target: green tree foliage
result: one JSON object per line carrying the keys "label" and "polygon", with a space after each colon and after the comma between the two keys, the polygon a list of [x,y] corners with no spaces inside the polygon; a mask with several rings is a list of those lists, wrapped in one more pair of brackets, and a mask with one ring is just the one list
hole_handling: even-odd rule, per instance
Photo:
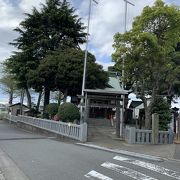
{"label": "green tree foliage", "polygon": [[71,103],[62,103],[64,104],[60,105],[58,112],[58,114],[60,118],[61,121],[66,122],[74,122],[75,120],[79,120],[80,118],[80,114],[79,110],[77,106]]}
{"label": "green tree foliage", "polygon": [[9,105],[12,105],[13,101],[13,98],[16,97],[17,93],[17,82],[15,81],[13,76],[8,74],[4,76],[0,79],[0,87],[3,92],[4,93],[9,95],[9,99],[8,101]]}
{"label": "green tree foliage", "polygon": [[30,69],[36,66],[35,63],[36,65],[35,59],[31,58],[32,59],[29,59],[30,55],[30,52],[16,52],[16,53],[4,61],[3,65],[4,65],[6,70],[8,73],[13,75],[17,83],[16,83],[18,88],[21,89],[25,89],[27,97],[28,103],[28,107],[31,108],[31,95],[29,91],[29,86],[27,82],[28,82],[28,76],[27,76]]}
{"label": "green tree foliage", "polygon": [[[44,90],[44,107],[49,103],[49,92],[51,88],[51,84],[46,83],[43,87],[41,81],[42,83],[43,76],[36,76],[36,72],[39,67],[39,65],[47,55],[59,48],[65,45],[71,47],[78,48],[80,43],[81,44],[85,42],[86,33],[83,32],[85,28],[81,22],[81,20],[75,13],[75,9],[71,7],[69,3],[65,0],[47,0],[45,4],[42,4],[40,11],[33,7],[32,14],[26,14],[26,18],[19,24],[21,25],[14,30],[19,33],[19,37],[11,44],[15,46],[22,51],[23,55],[23,63],[21,62],[22,58],[18,58],[17,66],[12,68],[15,74],[19,76],[19,73],[24,72],[22,83],[25,78],[29,79],[37,78],[36,84],[32,84],[33,81],[29,84],[38,91]],[[16,71],[16,67],[22,70],[23,71]]]}
{"label": "green tree foliage", "polygon": [[58,111],[59,105],[56,103],[51,103],[47,105],[45,109],[45,114],[46,112],[51,119],[58,113]]}
{"label": "green tree foliage", "polygon": [[[116,67],[121,71],[123,67],[122,62],[124,59],[124,67],[125,73],[124,82],[129,84],[133,84],[134,90],[139,98],[143,101],[145,109],[145,125],[148,130],[151,124],[151,106],[157,95],[169,96],[170,92],[172,92],[172,88],[178,80],[178,76],[180,72],[180,68],[172,59],[171,55],[175,52],[177,44],[180,40],[180,11],[176,7],[165,5],[162,0],[156,0],[154,6],[150,7],[148,6],[144,8],[142,14],[136,18],[135,18],[132,29],[124,34],[117,33],[114,37],[114,43],[115,53],[113,54],[113,58],[116,63]],[[151,102],[149,106],[147,106],[147,95],[151,95]]]}
{"label": "green tree foliage", "polygon": [[75,11],[66,0],[46,0],[46,4],[42,4],[42,7],[39,12],[35,7],[31,14],[26,14],[25,20],[20,23],[20,27],[14,29],[20,34],[19,38],[15,39],[13,45],[17,46],[20,49],[24,50],[28,50],[33,49],[33,55],[38,59],[42,59],[48,52],[53,51],[65,44],[69,46],[78,47],[79,43],[84,43],[86,34],[83,31],[85,28],[81,22],[81,20],[76,14],[75,16]]}
{"label": "green tree foliage", "polygon": [[152,113],[156,113],[159,114],[159,129],[162,130],[168,130],[168,125],[171,121],[172,117],[171,114],[170,106],[167,101],[168,100],[166,100],[161,97],[157,97],[159,98],[156,98],[152,105]]}
{"label": "green tree foliage", "polygon": [[177,71],[177,78],[175,79],[173,79],[173,83],[167,83],[173,85],[171,86],[170,87],[168,93],[169,96],[167,97],[168,99],[169,104],[170,104],[174,96],[177,97],[179,97],[180,95],[180,43],[178,43],[176,49],[175,49],[176,51],[171,53],[171,58],[176,67]]}
{"label": "green tree foliage", "polygon": [[[58,89],[62,92],[64,93],[65,99],[67,95],[72,96],[76,96],[76,95],[81,93],[82,83],[83,68],[84,52],[83,50],[72,48],[66,48],[64,49],[60,49],[56,51],[52,54],[46,57],[42,63],[41,63],[36,71],[33,71],[34,75],[29,80],[30,83],[36,85],[37,84],[41,84],[41,86],[46,86],[44,85],[48,84],[49,90],[54,90]],[[86,84],[86,88],[105,88],[108,80],[108,75],[103,69],[101,65],[99,65],[95,62],[95,58],[92,54],[88,53],[87,68]],[[31,71],[29,77],[31,77],[32,72]],[[41,77],[42,78],[37,78],[37,77]],[[33,87],[36,88],[35,86]]]}

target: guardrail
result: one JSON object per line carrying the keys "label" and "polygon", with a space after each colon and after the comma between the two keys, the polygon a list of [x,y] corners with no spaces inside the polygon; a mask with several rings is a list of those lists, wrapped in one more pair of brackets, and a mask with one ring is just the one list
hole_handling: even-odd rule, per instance
{"label": "guardrail", "polygon": [[9,114],[5,115],[5,119],[7,119],[11,122],[19,123],[18,122],[33,126],[38,128],[43,129],[47,131],[62,135],[70,138],[74,139],[84,142],[88,141],[87,140],[87,124],[85,123],[78,125],[70,123],[66,123],[58,121],[59,122],[45,119],[36,118],[28,116],[18,116],[8,115]]}
{"label": "guardrail", "polygon": [[8,112],[3,113],[5,112],[2,113],[1,111],[0,116],[0,120],[4,119],[4,118],[7,113]]}
{"label": "guardrail", "polygon": [[[134,127],[127,127],[125,130],[125,139],[128,143],[133,144],[152,144],[152,130],[137,129]],[[161,144],[169,144],[173,143],[173,134],[174,136],[173,132],[169,131],[159,131],[158,138],[158,143]]]}
{"label": "guardrail", "polygon": [[12,115],[6,114],[5,113],[4,118],[9,120],[9,121],[17,123],[19,118],[20,117]]}

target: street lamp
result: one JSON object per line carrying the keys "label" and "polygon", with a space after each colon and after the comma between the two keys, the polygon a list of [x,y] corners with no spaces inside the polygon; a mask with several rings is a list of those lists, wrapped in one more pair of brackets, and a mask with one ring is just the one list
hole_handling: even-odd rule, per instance
{"label": "street lamp", "polygon": [[[81,94],[82,96],[81,103],[83,103],[83,99],[85,86],[86,80],[86,71],[87,61],[88,47],[89,33],[90,21],[91,15],[92,1],[96,4],[97,4],[99,3],[95,0],[89,0],[89,7],[88,22],[87,30],[86,41],[85,55],[84,62],[84,66],[83,75],[82,90]],[[83,117],[82,116],[83,111],[82,104],[81,106],[81,122]]]}

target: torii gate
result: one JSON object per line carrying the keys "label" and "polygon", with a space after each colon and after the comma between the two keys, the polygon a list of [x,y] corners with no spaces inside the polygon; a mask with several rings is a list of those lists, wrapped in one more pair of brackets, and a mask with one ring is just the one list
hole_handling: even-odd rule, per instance
{"label": "torii gate", "polygon": [[[82,103],[79,105],[84,107],[83,116],[83,121],[86,123],[89,116],[89,111],[90,107],[109,108],[116,108],[116,135],[119,137],[123,137],[124,118],[124,109],[125,95],[128,95],[128,91],[124,90],[119,91],[115,90],[101,89],[85,89],[84,92],[84,96],[77,96],[84,99],[84,103]],[[91,99],[92,100],[99,100],[103,102],[106,101],[109,103],[92,103]],[[109,102],[113,100],[116,103],[112,104]]]}

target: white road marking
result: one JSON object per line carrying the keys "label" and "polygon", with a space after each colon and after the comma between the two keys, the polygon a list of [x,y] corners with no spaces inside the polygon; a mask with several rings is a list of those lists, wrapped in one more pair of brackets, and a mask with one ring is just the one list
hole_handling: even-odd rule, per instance
{"label": "white road marking", "polygon": [[5,180],[5,179],[1,171],[0,172],[0,180]]}
{"label": "white road marking", "polygon": [[172,170],[170,170],[166,168],[150,163],[138,160],[131,159],[124,157],[119,156],[115,156],[113,159],[124,162],[135,165],[151,170],[159,173],[163,175],[170,176],[168,177],[174,178],[180,180],[180,173]]}
{"label": "white road marking", "polygon": [[129,168],[115,164],[108,162],[104,162],[106,163],[101,164],[101,166],[117,172],[132,178],[134,179],[141,180],[158,180],[154,178],[141,173],[137,171],[135,171]]}
{"label": "white road marking", "polygon": [[84,176],[92,180],[98,179],[101,180],[113,180],[113,179],[108,177],[93,170],[91,171],[87,174]]}

